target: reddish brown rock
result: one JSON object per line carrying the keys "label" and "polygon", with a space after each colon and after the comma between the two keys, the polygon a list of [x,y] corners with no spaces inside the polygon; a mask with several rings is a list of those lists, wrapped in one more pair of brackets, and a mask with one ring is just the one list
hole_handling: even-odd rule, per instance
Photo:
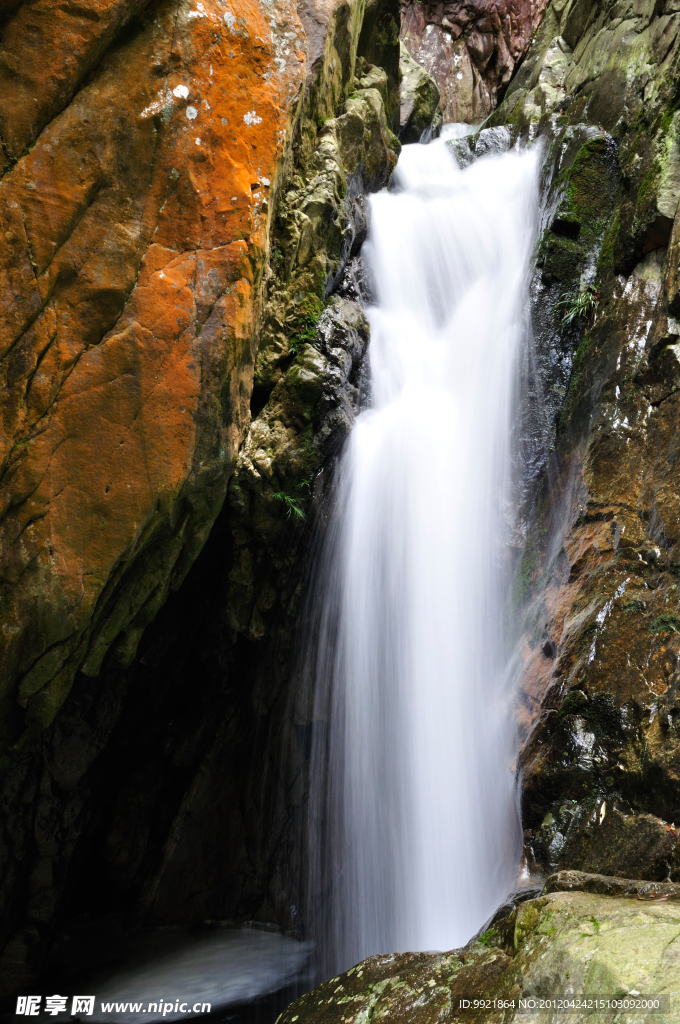
{"label": "reddish brown rock", "polygon": [[271,210],[291,162],[295,133],[302,148],[314,144],[317,118],[334,112],[351,87],[363,7],[308,3],[303,13],[314,51],[307,62],[307,36],[290,0],[273,5],[254,0],[234,10],[228,3],[171,5],[161,0],[143,12],[143,4],[66,8],[48,3],[25,4],[7,15],[2,38],[0,129],[8,165],[0,186],[5,243],[0,258],[2,280],[0,492],[0,585],[2,594],[0,736],[5,751],[52,720],[79,669],[94,677],[112,644],[122,666],[130,662],[143,629],[192,564],[224,499],[229,475],[247,423]]}
{"label": "reddish brown rock", "polygon": [[[265,808],[248,804],[248,790],[276,789],[274,747],[259,732],[263,704],[274,705],[282,688],[278,676],[249,709],[248,680],[267,660],[256,651],[225,688],[235,644],[222,621],[199,636],[195,620],[221,617],[217,595],[230,578],[229,510],[212,530],[250,422],[255,357],[266,363],[252,415],[262,409],[262,394],[287,377],[290,447],[321,405],[331,424],[317,423],[321,441],[331,441],[352,384],[307,345],[295,364],[294,331],[310,331],[366,227],[363,191],[383,187],[394,166],[398,145],[387,124],[398,108],[398,8],[394,2],[309,2],[300,13],[289,0],[189,2],[95,6],[34,4],[4,9],[0,65],[7,86],[0,99],[0,126],[7,162],[0,186],[0,275],[0,770],[0,992],[34,981],[59,921],[78,903],[114,905],[128,915],[150,907],[157,922],[188,923],[208,917],[277,921],[289,928],[295,911],[294,867],[268,892],[273,862],[285,858],[275,799]],[[292,527],[267,478],[258,495],[282,535]],[[347,337],[356,362],[367,341],[364,327]],[[142,653],[136,656],[139,639],[165,603],[164,611]],[[244,806],[250,807],[248,829],[233,827]],[[257,614],[265,615],[273,603],[258,595]],[[212,546],[194,566],[209,533]],[[177,899],[177,878],[191,898]]]}
{"label": "reddish brown rock", "polygon": [[444,3],[431,0],[402,0],[402,18],[401,37],[411,54],[434,78],[440,91],[444,122],[480,123],[495,109],[518,64],[527,51],[534,32],[540,23],[548,0],[450,0]]}
{"label": "reddish brown rock", "polygon": [[[18,80],[0,103],[6,153],[19,158],[0,183],[0,205],[4,222],[2,374],[3,378],[0,501],[2,549],[2,739],[15,743],[22,728],[17,696],[31,728],[44,726],[62,703],[78,666],[95,675],[105,650],[118,639],[123,662],[133,653],[141,630],[194,559],[224,496],[228,472],[247,421],[260,274],[267,243],[269,207],[304,73],[305,39],[293,5],[282,2],[272,12],[256,1],[232,9],[221,2],[173,5],[160,2],[136,22],[123,44],[111,50],[67,107],[71,94],[120,23],[138,13],[134,7],[68,15],[54,5],[21,6],[4,27],[4,68],[22,59]],[[51,115],[33,148],[19,156]],[[23,62],[29,32],[32,60]]]}

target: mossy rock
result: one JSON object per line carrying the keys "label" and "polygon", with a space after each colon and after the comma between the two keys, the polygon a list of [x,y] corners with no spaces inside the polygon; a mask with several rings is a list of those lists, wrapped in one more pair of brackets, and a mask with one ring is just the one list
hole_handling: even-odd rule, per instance
{"label": "mossy rock", "polygon": [[610,222],[616,201],[617,183],[617,161],[613,141],[605,136],[597,136],[586,141],[579,149],[570,167],[559,174],[555,187],[564,189],[564,196],[556,215],[556,221],[566,222],[578,228],[578,236],[582,245],[586,247],[599,244]]}
{"label": "mossy rock", "polygon": [[606,237],[608,250],[601,267],[613,267],[617,238],[614,228],[617,222],[618,167],[614,142],[598,130],[583,125],[562,129],[552,146],[546,162],[546,173],[551,180],[550,191],[556,198],[554,215],[540,242],[537,261],[545,284],[558,282],[566,286],[574,286],[587,266],[597,266]]}
{"label": "mossy rock", "polygon": [[[680,929],[680,902],[674,893],[659,905],[632,895],[610,896],[578,891],[556,891],[521,904],[501,926],[460,950],[436,954],[410,953],[375,956],[320,986],[292,1004],[278,1019],[278,1024],[363,1024],[368,1021],[396,1024],[498,1024],[543,1019],[541,1015],[520,1012],[519,999],[544,998],[624,997],[631,993],[662,995],[664,1008],[671,1007],[667,1016],[643,1011],[629,1018],[640,1024],[680,1021],[680,952],[675,941]],[[574,1024],[592,1019],[591,1010],[551,1012],[550,1021]],[[614,1021],[614,1011],[597,1019]],[[496,937],[499,945],[488,945]]]}

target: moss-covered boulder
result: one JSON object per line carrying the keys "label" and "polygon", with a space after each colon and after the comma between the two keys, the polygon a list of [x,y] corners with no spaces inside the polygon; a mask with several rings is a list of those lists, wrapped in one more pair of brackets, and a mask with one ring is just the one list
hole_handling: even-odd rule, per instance
{"label": "moss-covered boulder", "polygon": [[[593,1011],[587,1001],[655,995],[664,1014],[642,1008],[629,1015],[608,1007],[594,1019],[605,1021],[680,1021],[680,952],[675,941],[680,931],[680,896],[677,888],[636,884],[623,891],[614,880],[571,874],[550,879],[542,896],[525,902],[463,949],[445,953],[406,953],[372,957],[300,998],[281,1015],[277,1024],[363,1024],[367,1021],[384,1021],[393,1024],[470,1024],[509,1024],[514,1021],[579,1022],[592,1019]],[[540,1010],[541,998],[576,1002],[576,1006]]]}

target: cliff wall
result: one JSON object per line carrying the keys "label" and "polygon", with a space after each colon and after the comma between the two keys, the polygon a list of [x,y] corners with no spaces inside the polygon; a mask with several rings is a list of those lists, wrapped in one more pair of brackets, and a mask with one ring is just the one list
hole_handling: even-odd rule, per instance
{"label": "cliff wall", "polygon": [[529,48],[533,35],[540,24],[548,0],[402,0],[401,37],[411,56],[431,74],[439,88],[444,122],[480,123],[493,112]]}
{"label": "cliff wall", "polygon": [[342,277],[366,230],[364,193],[387,182],[398,153],[398,11],[389,2],[255,3],[167,3],[69,6],[37,2],[3,8],[1,73],[7,80],[1,105],[4,313],[0,527],[2,537],[0,759],[2,769],[0,861],[0,972],[4,992],[32,983],[62,922],[76,915],[117,909],[138,922],[187,923],[211,917],[273,921],[294,929],[296,869],[284,841],[292,811],[282,723],[289,672],[278,642],[290,648],[317,476],[341,442],[358,400],[354,379],[368,338],[366,323]]}
{"label": "cliff wall", "polygon": [[294,6],[267,11],[256,4],[233,14],[227,4],[193,9],[189,3],[146,9],[120,4],[113,15],[93,7],[68,14],[55,4],[24,4],[9,14],[3,28],[3,74],[7,80],[2,130],[6,167],[0,186],[5,220],[4,281],[2,516],[2,739],[5,751],[50,722],[68,693],[77,669],[95,677],[109,647],[116,645],[122,665],[129,663],[145,625],[181,580],[204,542],[222,501],[229,472],[246,425],[259,301],[272,205],[290,149],[305,67],[306,41]]}
{"label": "cliff wall", "polygon": [[[2,428],[1,734],[3,779],[0,848],[0,967],[7,992],[34,980],[60,924],[80,913],[120,908],[136,923],[187,924],[210,917],[263,920],[300,930],[298,829],[304,807],[310,719],[290,716],[290,679],[306,569],[337,453],[362,399],[361,361],[369,338],[360,300],[366,285],[356,256],[366,230],[366,194],[387,183],[399,149],[399,11],[393,3],[258,3],[243,7],[185,3],[68,9],[38,2],[4,9],[0,71],[8,82],[0,105],[5,215]],[[522,441],[529,482],[523,498],[516,609],[524,631],[521,697],[523,813],[530,869],[637,878],[641,887],[680,877],[677,732],[679,727],[678,484],[680,105],[680,4],[675,0],[554,0],[545,8],[523,4],[408,6],[401,35],[437,81],[447,119],[478,120],[504,100],[490,121],[508,141],[544,146],[544,222],[531,294],[537,361],[527,376],[527,420]],[[561,915],[560,934],[606,912],[588,899],[634,899],[611,882],[567,881],[550,890],[587,895],[535,904],[531,922],[514,906],[513,935],[494,933],[496,969],[481,961],[473,983],[507,986],[525,934],[549,935],[549,915]],[[396,961],[377,980],[414,966]]]}
{"label": "cliff wall", "polygon": [[[677,105],[680,64],[680,14],[677,4],[581,3],[550,5],[535,43],[496,118],[511,122],[521,134],[532,122],[545,139],[549,183],[548,224],[540,245],[534,300],[535,327],[545,365],[553,367],[544,381],[552,414],[544,473],[519,574],[518,598],[533,594],[525,652],[524,701],[536,719],[523,752],[523,804],[529,858],[548,871],[556,867],[659,880],[677,877],[678,851],[673,821],[678,816],[677,781],[678,590],[677,363],[677,217],[680,188]],[[588,307],[567,323],[564,316],[579,301]]]}

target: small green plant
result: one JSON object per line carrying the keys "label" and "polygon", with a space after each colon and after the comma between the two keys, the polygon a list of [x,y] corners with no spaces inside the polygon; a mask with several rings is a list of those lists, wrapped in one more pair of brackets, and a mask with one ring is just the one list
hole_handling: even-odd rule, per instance
{"label": "small green plant", "polygon": [[556,303],[557,307],[564,307],[566,311],[562,318],[562,326],[569,326],[584,319],[588,319],[598,306],[600,295],[599,290],[592,285],[588,285],[584,289],[565,295]]}
{"label": "small green plant", "polygon": [[294,487],[297,494],[287,491],[273,492],[273,499],[283,502],[287,510],[286,519],[290,519],[293,516],[302,520],[306,518],[305,512],[303,506],[303,497],[301,492],[305,492],[309,493],[311,483],[307,480],[303,480]]}
{"label": "small green plant", "polygon": [[316,340],[318,320],[320,314],[304,314],[297,319],[297,329],[295,335],[290,339],[288,351],[290,355],[296,356],[301,348],[307,344],[311,344]]}
{"label": "small green plant", "polygon": [[292,515],[303,520],[305,519],[305,514],[299,501],[301,500],[284,492],[274,492],[273,498],[284,503],[287,510],[286,519],[290,519]]}

